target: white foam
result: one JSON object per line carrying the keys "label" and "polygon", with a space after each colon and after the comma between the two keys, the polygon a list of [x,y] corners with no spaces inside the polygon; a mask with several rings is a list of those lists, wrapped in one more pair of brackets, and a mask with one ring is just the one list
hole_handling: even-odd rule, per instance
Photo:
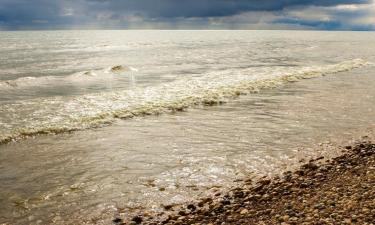
{"label": "white foam", "polygon": [[49,76],[47,76],[43,77],[23,77],[13,80],[0,81],[0,88],[2,89],[17,88],[21,88],[29,86],[36,86],[41,85],[52,80],[55,80],[56,78],[57,77]]}
{"label": "white foam", "polygon": [[53,76],[31,77],[22,77],[17,79],[11,80],[0,81],[0,90],[9,89],[16,89],[28,87],[36,87],[46,85],[53,86],[57,86],[65,82],[78,82],[87,81],[94,82],[100,80],[113,78],[114,75],[122,75],[131,72],[138,72],[137,68],[120,65],[116,66],[110,67],[103,69],[84,71],[78,72],[64,77],[60,76]]}
{"label": "white foam", "polygon": [[[252,69],[235,69],[211,72],[200,77],[188,78],[182,78],[173,82],[152,87],[93,94],[67,99],[59,97],[16,103],[22,105],[21,110],[30,111],[37,109],[29,118],[9,118],[10,121],[22,121],[22,127],[15,126],[9,134],[1,134],[0,142],[7,142],[21,137],[44,133],[58,133],[95,127],[111,122],[116,118],[126,118],[181,110],[197,105],[213,105],[223,103],[239,95],[249,94],[263,89],[276,87],[289,82],[295,82],[301,79],[307,79],[346,71],[369,64],[360,58],[331,65],[297,68],[293,67],[274,70],[268,67],[264,67],[255,74]],[[3,106],[3,111],[11,111],[15,109],[13,105]],[[11,116],[24,115],[26,113],[19,113]],[[40,108],[41,104],[45,107]]]}

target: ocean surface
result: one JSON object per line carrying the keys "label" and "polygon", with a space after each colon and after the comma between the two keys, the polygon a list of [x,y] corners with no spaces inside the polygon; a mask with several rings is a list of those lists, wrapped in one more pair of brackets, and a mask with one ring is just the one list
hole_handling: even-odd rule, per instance
{"label": "ocean surface", "polygon": [[[349,138],[358,137],[375,126],[375,32],[269,31],[34,31],[30,32],[0,32],[0,224],[107,224],[115,215],[126,217],[141,211],[161,211],[162,205],[185,202],[231,186],[235,180],[251,175],[257,176],[272,175],[295,165],[300,159],[328,153],[330,143],[341,143]],[[316,150],[324,147],[325,151]]]}

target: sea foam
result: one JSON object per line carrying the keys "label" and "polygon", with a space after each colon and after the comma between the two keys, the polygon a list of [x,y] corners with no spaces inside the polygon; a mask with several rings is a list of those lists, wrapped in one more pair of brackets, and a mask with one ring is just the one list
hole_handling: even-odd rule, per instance
{"label": "sea foam", "polygon": [[[16,104],[22,105],[24,110],[29,110],[28,107],[37,107],[43,104],[44,108],[33,113],[43,119],[12,118],[23,122],[23,127],[13,127],[9,133],[0,133],[0,143],[5,143],[25,137],[41,134],[60,133],[97,127],[111,123],[117,118],[125,119],[138,116],[151,115],[184,110],[190,107],[201,105],[215,105],[224,103],[240,95],[245,95],[257,92],[263,89],[274,88],[290,82],[333,74],[354,69],[371,64],[363,59],[353,59],[336,64],[319,66],[292,68],[282,71],[266,68],[254,75],[252,69],[231,70],[210,72],[200,77],[184,78],[168,83],[153,87],[86,95],[69,99],[57,98],[49,98],[27,103],[20,102]],[[6,110],[11,110],[12,106],[7,106]]]}
{"label": "sea foam", "polygon": [[22,77],[17,79],[11,80],[0,81],[0,90],[16,89],[20,89],[30,87],[35,87],[48,85],[51,86],[57,86],[62,84],[80,82],[92,82],[99,81],[104,79],[107,80],[113,78],[113,76],[125,75],[125,74],[133,72],[138,72],[138,69],[129,66],[120,65],[109,67],[108,68],[92,70],[76,72],[67,76],[52,76],[30,77]]}

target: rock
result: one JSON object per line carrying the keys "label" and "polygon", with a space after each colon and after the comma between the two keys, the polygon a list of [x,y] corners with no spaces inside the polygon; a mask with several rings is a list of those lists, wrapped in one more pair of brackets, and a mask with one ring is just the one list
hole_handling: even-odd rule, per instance
{"label": "rock", "polygon": [[173,205],[165,205],[162,207],[166,210],[171,210],[173,207]]}
{"label": "rock", "polygon": [[187,209],[192,210],[190,211],[195,211],[196,210],[196,206],[192,204],[189,204],[187,207]]}
{"label": "rock", "polygon": [[240,214],[243,215],[247,214],[250,212],[246,209],[244,209],[240,211]]}
{"label": "rock", "polygon": [[136,216],[132,218],[132,221],[136,223],[137,224],[143,223],[142,222],[143,220],[141,216]]}
{"label": "rock", "polygon": [[284,215],[283,217],[282,215],[282,220],[284,221],[288,221],[290,217],[288,215]]}
{"label": "rock", "polygon": [[263,200],[268,200],[270,197],[270,195],[266,194],[265,193],[262,197]]}
{"label": "rock", "polygon": [[229,205],[232,203],[228,200],[222,200],[221,203],[223,205]]}
{"label": "rock", "polygon": [[116,224],[123,222],[121,221],[124,221],[120,218],[116,218],[111,221]]}
{"label": "rock", "polygon": [[264,177],[252,187],[245,182],[238,183],[239,187],[233,188],[228,191],[220,191],[212,198],[203,199],[197,204],[189,204],[181,208],[187,211],[170,212],[173,216],[166,222],[158,221],[154,223],[147,219],[146,225],[153,225],[159,224],[180,225],[188,224],[203,225],[256,224],[287,224],[294,225],[333,224],[372,224],[375,211],[372,202],[374,195],[373,188],[375,160],[375,145],[365,144],[363,148],[357,145],[352,149],[360,149],[356,151],[344,151],[341,156],[321,162],[321,166],[314,163],[320,158],[312,160],[294,172],[286,172],[284,178],[268,180]]}
{"label": "rock", "polygon": [[271,183],[271,180],[267,179],[264,180],[259,181],[259,183],[263,185],[267,185]]}
{"label": "rock", "polygon": [[363,207],[362,212],[367,213],[370,211],[368,208],[364,208]]}
{"label": "rock", "polygon": [[125,71],[129,71],[130,69],[127,67],[121,66],[123,65],[117,65],[119,66],[115,66],[111,68],[111,72],[116,73],[120,73]]}
{"label": "rock", "polygon": [[312,162],[308,162],[310,163],[303,165],[303,168],[311,170],[315,170],[319,168],[319,166]]}
{"label": "rock", "polygon": [[182,211],[180,211],[177,213],[181,216],[186,216],[186,212],[181,210]]}

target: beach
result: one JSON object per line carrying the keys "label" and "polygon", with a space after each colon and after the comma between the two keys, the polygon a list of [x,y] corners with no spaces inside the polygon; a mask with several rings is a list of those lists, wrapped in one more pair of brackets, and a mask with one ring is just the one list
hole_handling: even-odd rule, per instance
{"label": "beach", "polygon": [[236,187],[227,192],[219,192],[209,198],[205,198],[193,203],[178,207],[168,209],[174,211],[163,220],[138,216],[134,217],[130,223],[123,223],[119,217],[113,220],[115,224],[193,224],[197,225],[210,224],[334,224],[373,224],[375,220],[375,207],[374,203],[375,197],[375,146],[370,140],[362,142],[357,142],[354,146],[349,145],[342,148],[341,155],[328,160],[323,157],[311,160],[294,171],[285,171],[282,176],[269,179],[261,179],[257,181],[246,180]]}
{"label": "beach", "polygon": [[[365,212],[341,209],[348,200],[345,196],[334,197],[336,192],[367,196],[353,181],[372,184],[372,157],[363,157],[354,149],[363,149],[371,153],[375,120],[375,34],[370,32],[214,30],[110,30],[62,30],[58,31],[3,31],[0,35],[0,83],[0,224],[12,225],[35,224],[41,225],[98,224],[144,223],[161,223],[171,216],[167,223],[194,224],[255,224],[263,222],[268,224],[309,222],[318,223],[321,219],[334,224],[351,219],[353,224],[371,223],[371,204],[365,199],[353,202],[353,209],[358,203]],[[356,169],[343,167],[342,174],[335,169],[339,162],[333,158],[343,156],[346,161],[360,164]],[[348,185],[328,196],[327,190],[340,182]],[[316,167],[311,165],[299,172],[299,168],[311,160]],[[347,218],[350,211],[359,218]],[[197,205],[201,199],[206,199],[202,206]],[[336,201],[337,210],[329,206]],[[332,169],[321,170],[331,164]],[[299,192],[304,197],[297,201]],[[367,199],[373,196],[369,189]],[[357,168],[361,174],[355,177]]]}

